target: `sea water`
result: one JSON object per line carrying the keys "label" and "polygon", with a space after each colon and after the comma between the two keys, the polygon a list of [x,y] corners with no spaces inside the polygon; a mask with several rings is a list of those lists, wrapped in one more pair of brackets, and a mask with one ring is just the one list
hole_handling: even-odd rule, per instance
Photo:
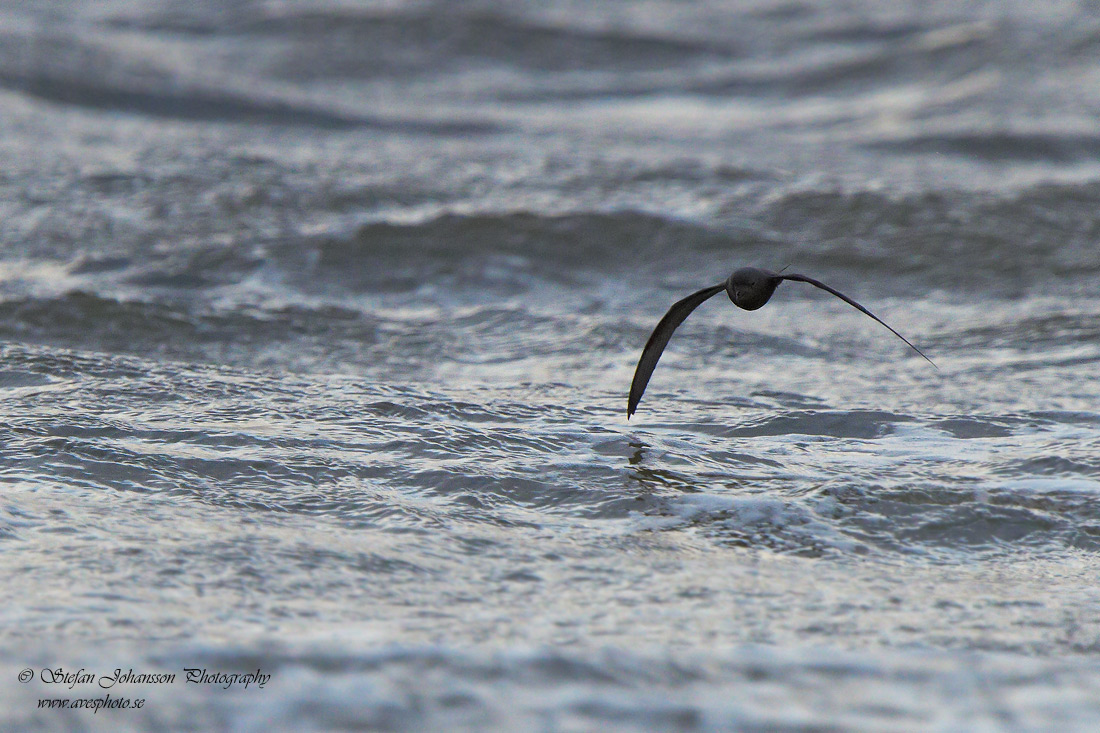
{"label": "sea water", "polygon": [[[1100,720],[1100,22],[1089,3],[728,2],[112,2],[0,4],[0,578],[0,728],[96,730],[1095,730]],[[763,310],[743,312],[718,295],[677,330],[633,419],[626,420],[626,395],[642,345],[671,303],[744,265],[808,274],[857,299],[931,356],[937,370],[856,309],[806,284],[785,282]]]}

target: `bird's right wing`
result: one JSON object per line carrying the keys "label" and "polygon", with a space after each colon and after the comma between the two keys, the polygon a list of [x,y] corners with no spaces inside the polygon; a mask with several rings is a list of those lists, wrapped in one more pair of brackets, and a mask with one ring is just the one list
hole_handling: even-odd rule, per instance
{"label": "bird's right wing", "polygon": [[708,299],[724,290],[725,285],[718,285],[698,291],[675,303],[660,321],[650,336],[641,354],[631,386],[628,401],[628,419],[634,413],[662,353],[674,331],[696,307]]}

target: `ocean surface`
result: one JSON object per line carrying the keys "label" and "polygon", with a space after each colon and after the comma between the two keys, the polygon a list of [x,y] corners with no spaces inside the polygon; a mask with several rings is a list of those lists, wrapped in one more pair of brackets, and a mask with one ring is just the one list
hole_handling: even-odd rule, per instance
{"label": "ocean surface", "polygon": [[[0,722],[2,730],[1087,731],[1100,729],[1100,8],[1096,2],[690,1],[303,2],[194,0],[8,1],[0,4]],[[643,344],[670,304],[745,265],[807,274],[856,298],[933,358],[938,370],[856,309],[806,284],[785,282],[766,307],[749,313],[716,296],[677,330],[633,419],[626,420],[627,391]]]}

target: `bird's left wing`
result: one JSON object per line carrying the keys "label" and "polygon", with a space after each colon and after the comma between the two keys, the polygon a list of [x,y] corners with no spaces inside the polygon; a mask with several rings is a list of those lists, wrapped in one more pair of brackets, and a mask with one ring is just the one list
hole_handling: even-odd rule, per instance
{"label": "bird's left wing", "polygon": [[876,316],[866,308],[851,298],[819,281],[804,275],[796,274],[782,275],[778,275],[785,280],[804,282],[826,291],[841,299],[870,317],[885,327],[909,346],[931,364],[938,369],[934,362],[919,349],[898,332]]}
{"label": "bird's left wing", "polygon": [[631,386],[628,401],[628,419],[634,413],[660,357],[675,330],[695,308],[708,299],[725,289],[724,285],[718,285],[698,291],[675,303],[660,321],[650,336],[641,354]]}

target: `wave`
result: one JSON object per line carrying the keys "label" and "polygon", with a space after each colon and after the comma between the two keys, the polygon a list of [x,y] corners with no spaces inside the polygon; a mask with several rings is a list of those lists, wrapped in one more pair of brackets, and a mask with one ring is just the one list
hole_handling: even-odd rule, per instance
{"label": "wave", "polygon": [[679,281],[748,264],[778,269],[785,265],[826,275],[871,279],[870,290],[909,293],[954,289],[1005,296],[1058,284],[1059,288],[1094,290],[1100,264],[1095,255],[1096,232],[1087,223],[1100,203],[1100,183],[1040,186],[1006,197],[954,192],[900,196],[868,191],[794,191],[763,202],[746,201],[734,216],[701,221],[633,211],[548,216],[534,213],[446,214],[411,224],[380,222],[363,225],[347,236],[331,236],[312,241],[305,249],[313,257],[308,279],[361,290],[410,289],[441,277],[451,287],[496,288],[504,292],[524,292],[536,280],[577,283],[577,278],[648,278]]}
{"label": "wave", "polygon": [[[640,210],[587,211],[553,214],[525,211],[442,213],[413,221],[377,219],[316,234],[210,244],[197,234],[171,248],[148,249],[140,232],[119,232],[111,250],[89,253],[74,239],[75,255],[44,269],[42,276],[55,288],[59,268],[67,274],[69,289],[112,294],[121,289],[169,299],[191,292],[248,303],[254,288],[272,289],[302,304],[302,295],[323,296],[421,294],[438,303],[439,296],[508,298],[557,287],[580,299],[610,287],[620,299],[648,298],[654,288],[676,290],[722,278],[737,266],[753,265],[776,270],[785,267],[859,286],[860,292],[916,296],[953,291],[952,298],[1012,297],[1049,288],[1086,295],[1095,292],[1100,263],[1095,256],[1096,228],[1089,223],[1100,204],[1100,183],[1038,186],[1006,197],[959,191],[899,196],[877,191],[795,189],[758,199],[752,193],[730,203],[728,212],[697,220]],[[341,212],[352,205],[339,193],[330,201],[319,195],[301,203],[321,210],[328,204]],[[35,273],[18,267],[7,276],[23,283]]]}

